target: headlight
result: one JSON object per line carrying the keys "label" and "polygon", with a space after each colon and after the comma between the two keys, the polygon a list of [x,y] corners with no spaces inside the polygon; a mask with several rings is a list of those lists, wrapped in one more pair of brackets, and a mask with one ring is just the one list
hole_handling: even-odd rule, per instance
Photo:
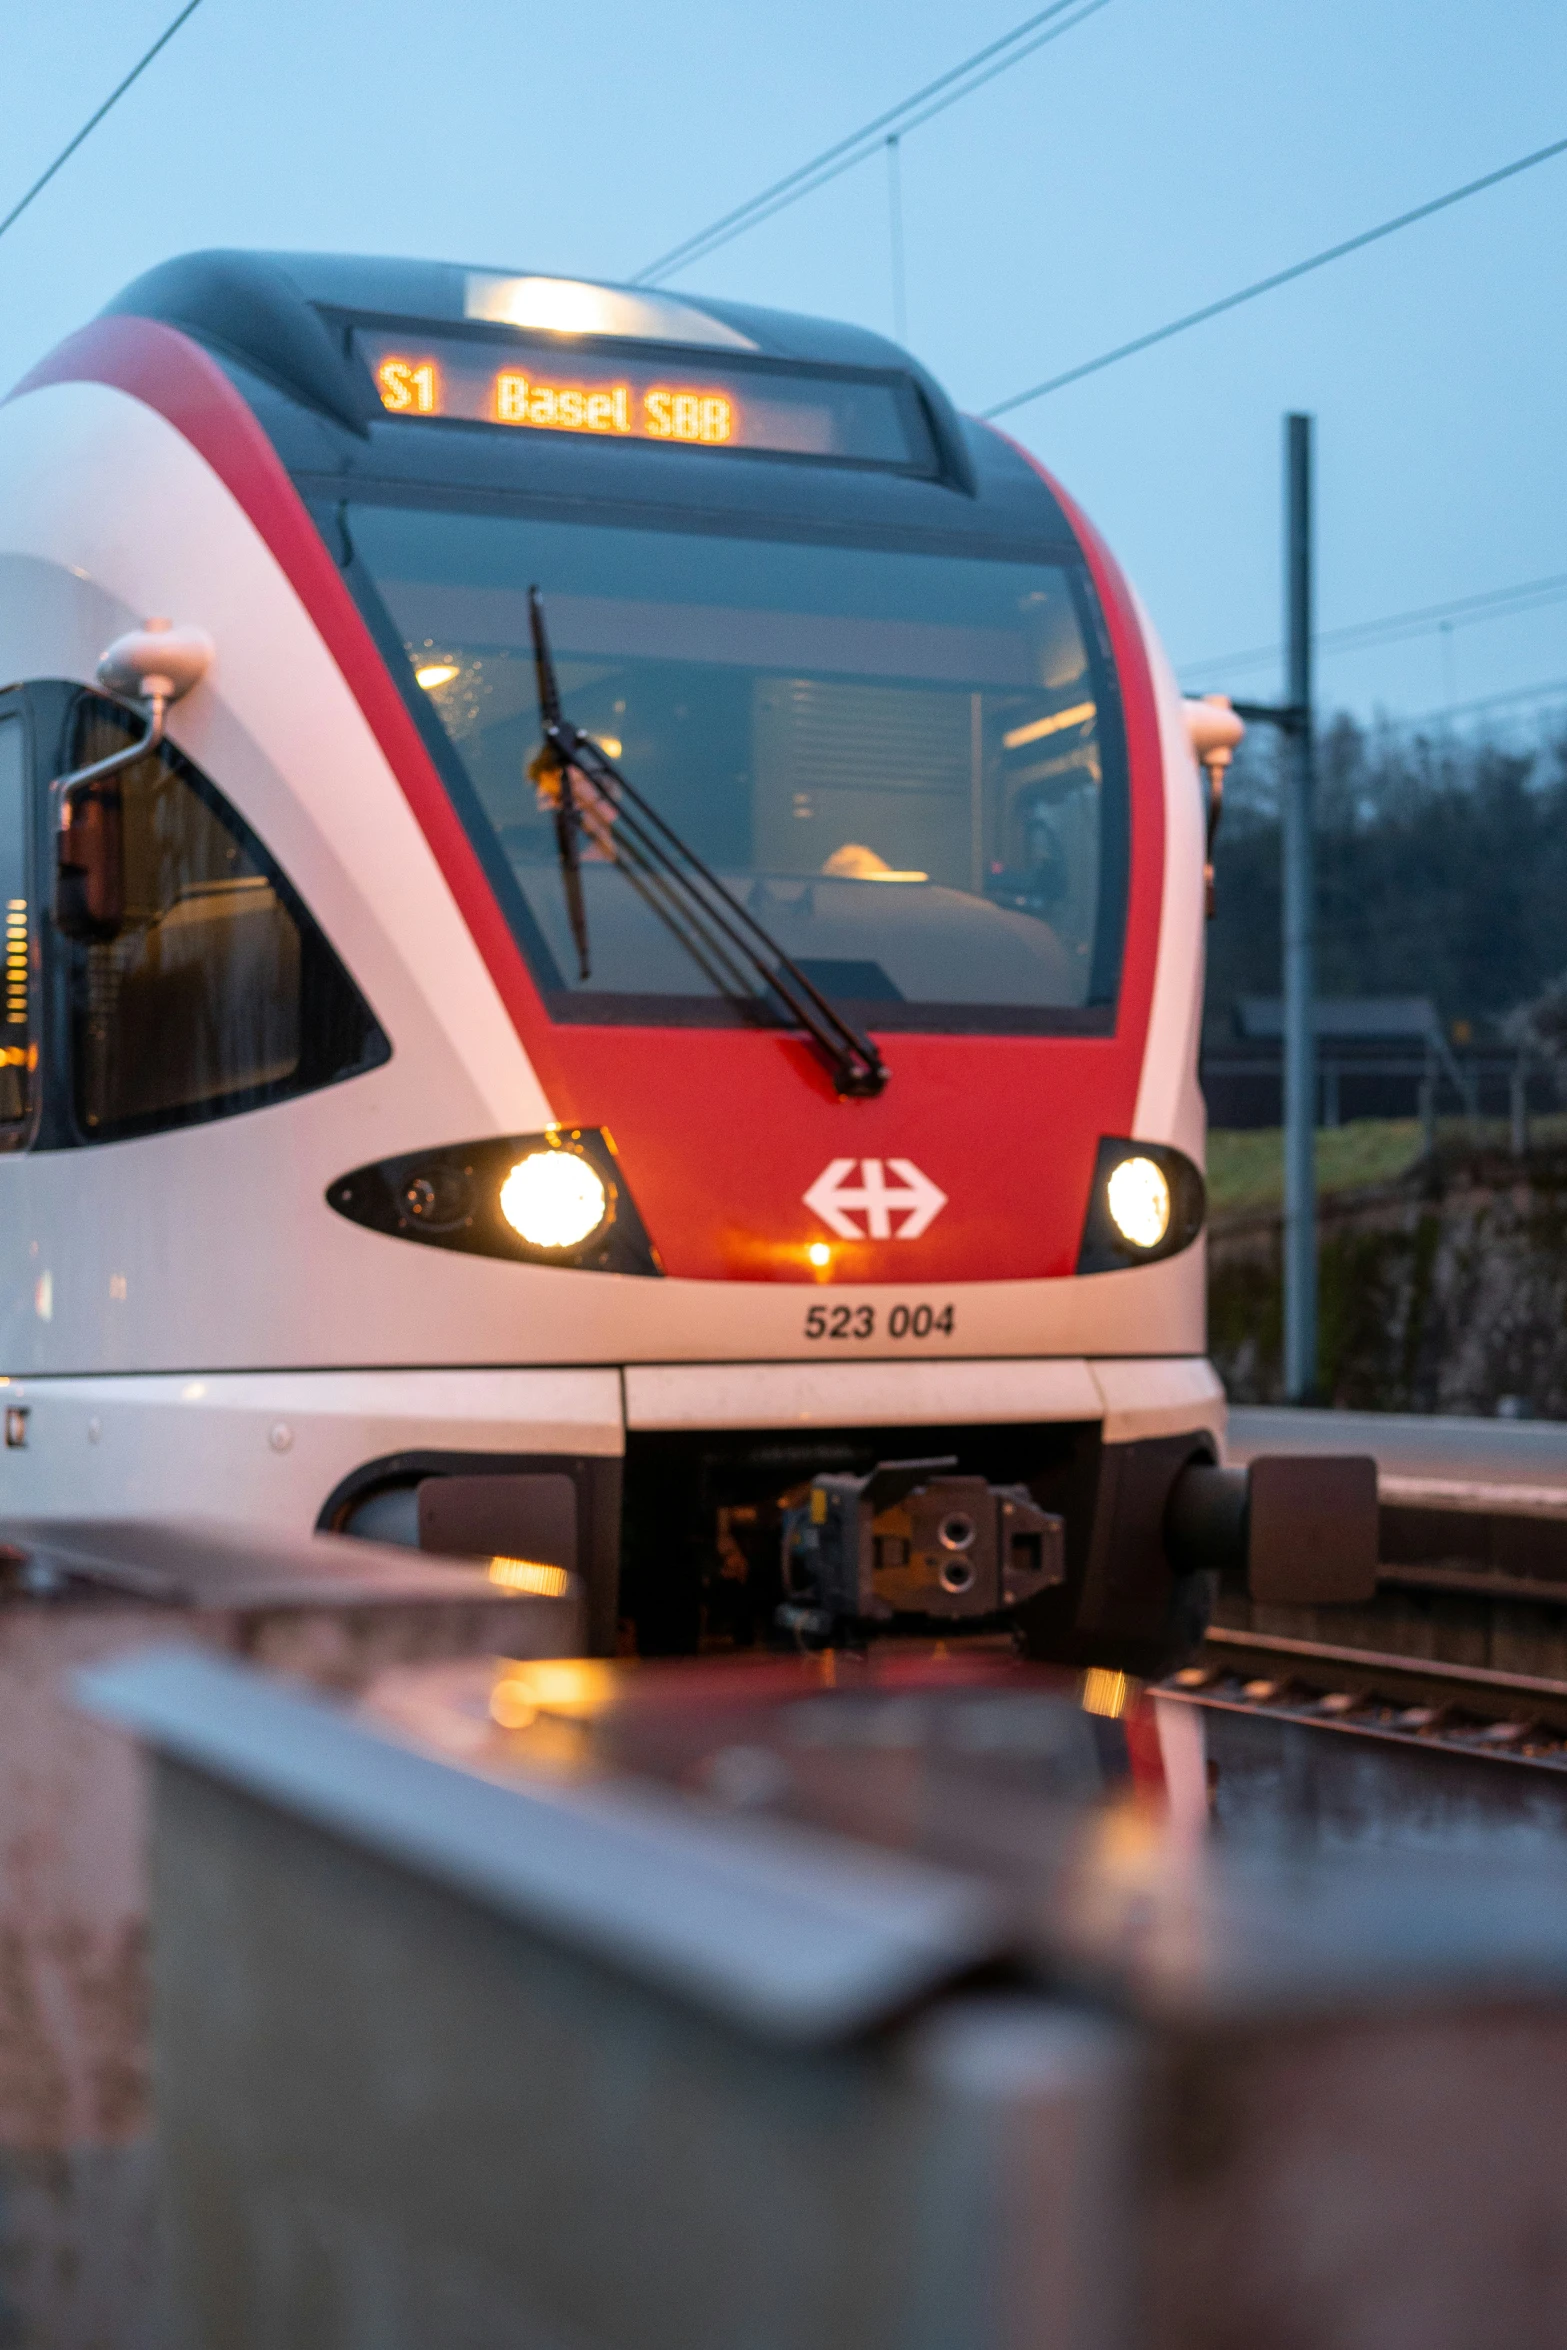
{"label": "headlight", "polygon": [[1206,1204],[1204,1179],[1193,1161],[1173,1145],[1108,1136],[1099,1142],[1076,1269],[1078,1275],[1106,1273],[1157,1262],[1187,1249],[1202,1230]]}
{"label": "headlight", "polygon": [[1150,1158],[1139,1155],[1123,1160],[1111,1173],[1106,1191],[1110,1216],[1122,1238],[1139,1249],[1153,1249],[1162,1242],[1169,1228],[1171,1213],[1170,1186],[1161,1168]]}
{"label": "headlight", "polygon": [[548,1149],[529,1154],[512,1167],[499,1190],[499,1207],[508,1224],[530,1245],[542,1248],[572,1248],[586,1240],[603,1222],[608,1204],[605,1185],[593,1166],[574,1152]]}
{"label": "headlight", "polygon": [[436,1145],[366,1164],[330,1184],[326,1200],[337,1213],[367,1229],[428,1247],[511,1262],[530,1261],[559,1268],[658,1278],[662,1270],[609,1136],[602,1128],[560,1127],[541,1133],[503,1135]]}

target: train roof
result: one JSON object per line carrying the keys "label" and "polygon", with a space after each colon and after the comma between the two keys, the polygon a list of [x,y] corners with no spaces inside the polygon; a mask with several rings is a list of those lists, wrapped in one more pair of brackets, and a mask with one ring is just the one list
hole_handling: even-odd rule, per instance
{"label": "train roof", "polygon": [[929,419],[939,458],[937,478],[923,480],[726,455],[721,469],[699,456],[676,485],[668,469],[690,453],[666,448],[616,448],[615,504],[670,505],[803,528],[871,529],[996,552],[1057,551],[1075,543],[1066,516],[1044,480],[1001,435],[958,414],[940,384],[902,347],[865,327],[723,300],[488,266],[386,257],[210,250],[175,257],[144,273],[107,305],[104,316],[127,315],[172,325],[207,349],[242,390],[303,492],[330,496],[373,481],[384,491],[403,483],[426,493],[603,505],[608,487],[601,451],[574,446],[570,436],[476,432],[462,425],[405,435],[383,414],[347,330],[356,321],[404,322],[450,333],[505,326],[601,338],[607,348],[703,349],[710,357],[902,377],[912,384]]}
{"label": "train roof", "polygon": [[257,325],[303,324],[309,310],[395,317],[429,323],[461,324],[478,316],[470,301],[473,280],[606,297],[606,318],[581,330],[670,343],[756,349],[771,356],[808,363],[922,371],[901,347],[871,330],[847,323],[703,297],[674,296],[657,289],[480,265],[380,257],[214,250],[175,257],[139,277],[107,307],[186,325],[196,332],[252,339]]}

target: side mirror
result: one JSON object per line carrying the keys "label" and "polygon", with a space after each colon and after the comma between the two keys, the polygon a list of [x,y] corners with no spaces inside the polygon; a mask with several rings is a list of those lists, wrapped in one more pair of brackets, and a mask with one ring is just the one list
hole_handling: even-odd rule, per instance
{"label": "side mirror", "polygon": [[162,741],[166,708],[196,685],[209,669],[214,651],[211,639],[199,628],[175,628],[165,619],[155,619],[111,644],[98,663],[96,678],[105,691],[134,707],[144,726],[140,738],[117,753],[56,780],[52,792],[55,843],[54,924],[63,936],[87,943],[100,943],[117,937],[125,922],[122,773]]}
{"label": "side mirror", "polygon": [[1204,871],[1206,915],[1211,919],[1214,912],[1214,850],[1222,811],[1225,773],[1247,728],[1231,705],[1228,696],[1212,694],[1199,698],[1185,698],[1183,712],[1193,752],[1206,773],[1209,789]]}

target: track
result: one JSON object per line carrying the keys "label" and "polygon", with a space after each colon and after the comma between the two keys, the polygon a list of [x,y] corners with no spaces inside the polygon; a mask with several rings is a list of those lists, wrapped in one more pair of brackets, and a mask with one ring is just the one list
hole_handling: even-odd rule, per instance
{"label": "track", "polygon": [[1174,1674],[1164,1688],[1214,1706],[1314,1724],[1318,1727],[1409,1740],[1426,1749],[1437,1747],[1542,1762],[1567,1772],[1567,1680],[1257,1631],[1216,1626],[1209,1632],[1202,1661]]}
{"label": "track", "polygon": [[1280,1850],[1429,1851],[1485,1863],[1504,1851],[1557,1870],[1567,1852],[1567,1681],[1278,1635],[1218,1628],[1200,1661],[1155,1689],[1167,1775],[1176,1809],[1224,1842]]}
{"label": "track", "polygon": [[1494,1833],[1502,1824],[1559,1846],[1567,1833],[1567,1426],[1271,1409],[1233,1412],[1227,1451],[1238,1462],[1266,1452],[1368,1451],[1379,1461],[1380,1526],[1378,1590],[1370,1605],[1341,1609],[1265,1609],[1227,1600],[1196,1662],[1161,1685],[1158,1697],[1197,1714],[1215,1819],[1244,1836],[1290,1826],[1360,1842]]}

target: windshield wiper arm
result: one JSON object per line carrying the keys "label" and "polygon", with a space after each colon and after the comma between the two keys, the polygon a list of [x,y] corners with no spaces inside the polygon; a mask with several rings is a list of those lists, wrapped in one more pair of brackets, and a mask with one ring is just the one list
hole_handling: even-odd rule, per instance
{"label": "windshield wiper arm", "polygon": [[559,772],[555,817],[560,864],[584,979],[590,974],[577,845],[580,822],[570,771],[576,769],[601,792],[610,813],[595,834],[605,854],[635,871],[661,896],[672,896],[710,951],[750,966],[752,991],[775,998],[812,1041],[843,1097],[873,1097],[883,1091],[889,1074],[875,1043],[848,1023],[760,921],[708,867],[629,781],[595,741],[563,716],[539,589],[529,590],[529,611],[545,747],[533,767],[540,777]]}
{"label": "windshield wiper arm", "polygon": [[589,939],[580,868],[580,816],[569,772],[569,758],[562,741],[563,723],[556,675],[545,632],[541,602],[536,588],[530,588],[529,601],[537,692],[544,733],[544,750],[528,770],[534,781],[542,786],[553,776],[554,788],[553,816],[557,850],[571,932],[578,956],[580,979],[585,983],[591,975]]}

